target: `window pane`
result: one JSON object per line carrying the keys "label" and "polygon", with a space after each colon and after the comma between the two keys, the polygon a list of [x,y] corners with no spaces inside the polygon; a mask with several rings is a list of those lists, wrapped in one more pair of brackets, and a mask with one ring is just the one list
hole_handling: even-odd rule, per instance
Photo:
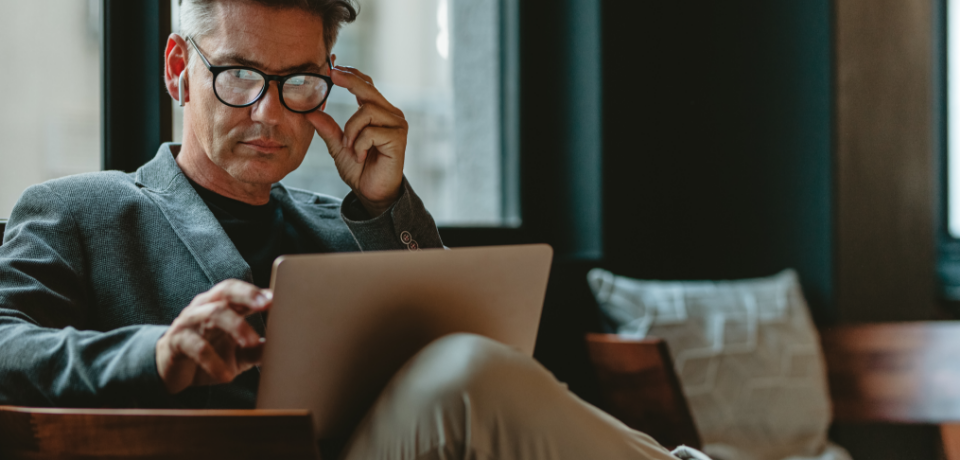
{"label": "window pane", "polygon": [[948,141],[948,226],[951,237],[960,238],[960,0],[951,0],[946,3],[947,19],[947,85],[948,101],[947,105]]}
{"label": "window pane", "polygon": [[[515,208],[504,196],[505,183],[502,126],[500,15],[501,0],[362,0],[359,20],[344,27],[334,51],[337,64],[356,67],[373,78],[375,84],[388,100],[403,111],[410,126],[405,166],[406,175],[440,225],[480,225],[485,226],[516,225]],[[342,182],[322,140],[316,135],[303,165],[283,181],[287,185],[342,197],[350,191]],[[333,88],[326,109],[342,126],[358,108],[355,98],[344,88]],[[178,141],[181,135],[180,107],[175,106],[174,135]]]}
{"label": "window pane", "polygon": [[100,69],[99,46],[99,1],[47,0],[42,2],[3,2],[4,13],[0,15],[0,40],[7,45],[0,47],[0,57],[4,70],[0,75],[0,87],[4,88],[3,102],[0,106],[0,137],[3,141],[0,160],[0,218],[8,217],[18,197],[30,185],[66,175],[100,170]]}
{"label": "window pane", "polygon": [[947,144],[948,152],[947,166],[948,170],[948,226],[951,237],[960,238],[960,1],[951,0],[946,3],[947,21],[947,86],[948,100],[947,104],[948,140]]}

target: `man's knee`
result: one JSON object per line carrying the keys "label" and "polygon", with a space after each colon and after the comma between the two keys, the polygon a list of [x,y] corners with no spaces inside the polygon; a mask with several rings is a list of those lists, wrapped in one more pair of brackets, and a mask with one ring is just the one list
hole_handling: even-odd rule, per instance
{"label": "man's knee", "polygon": [[452,397],[458,399],[467,394],[476,397],[483,394],[494,394],[503,389],[514,387],[517,380],[525,380],[527,375],[543,372],[532,359],[503,344],[479,335],[463,333],[456,333],[439,338],[422,349],[410,362],[403,377],[407,381],[405,386],[422,398],[434,400]]}

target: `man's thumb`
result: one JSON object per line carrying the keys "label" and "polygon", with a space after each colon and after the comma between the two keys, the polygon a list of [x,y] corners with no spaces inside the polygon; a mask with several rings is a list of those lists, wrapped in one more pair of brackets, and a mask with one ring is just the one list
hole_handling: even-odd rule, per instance
{"label": "man's thumb", "polygon": [[333,118],[327,113],[317,110],[306,114],[306,117],[315,128],[318,134],[325,142],[329,151],[334,152],[341,150],[344,135],[342,130]]}

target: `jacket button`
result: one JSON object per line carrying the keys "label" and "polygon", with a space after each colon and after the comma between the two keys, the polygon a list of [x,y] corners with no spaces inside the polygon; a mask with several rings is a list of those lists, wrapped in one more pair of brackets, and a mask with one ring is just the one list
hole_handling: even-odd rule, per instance
{"label": "jacket button", "polygon": [[413,240],[412,236],[409,232],[405,231],[401,233],[400,237],[401,241],[405,244],[410,244]]}
{"label": "jacket button", "polygon": [[411,241],[408,245],[408,249],[412,251],[416,251],[419,250],[419,246],[417,242],[415,241]]}

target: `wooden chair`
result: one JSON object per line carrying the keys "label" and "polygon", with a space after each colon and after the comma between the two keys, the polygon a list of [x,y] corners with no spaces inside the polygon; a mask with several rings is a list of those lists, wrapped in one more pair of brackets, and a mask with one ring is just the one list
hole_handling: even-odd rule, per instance
{"label": "wooden chair", "polygon": [[[834,421],[846,423],[886,423],[939,425],[947,460],[960,460],[960,321],[892,323],[835,326],[821,329],[821,340],[827,367]],[[607,334],[588,334],[587,341],[590,356],[597,371],[603,400],[609,412],[631,426],[646,432],[668,447],[678,442],[696,446],[699,441],[686,402],[682,397],[669,357],[658,339],[626,340]]]}
{"label": "wooden chair", "polygon": [[0,459],[67,459],[90,458],[161,459],[206,459],[219,458],[242,459],[318,459],[318,451],[313,439],[311,418],[308,411],[216,410],[108,410],[86,409],[38,409],[0,406]]}
{"label": "wooden chair", "polygon": [[648,434],[666,447],[673,448],[682,444],[695,448],[701,448],[701,440],[673,366],[666,342],[658,338],[651,338],[640,340],[628,340],[612,334],[587,334],[588,352],[597,372],[604,409],[631,427]]}

